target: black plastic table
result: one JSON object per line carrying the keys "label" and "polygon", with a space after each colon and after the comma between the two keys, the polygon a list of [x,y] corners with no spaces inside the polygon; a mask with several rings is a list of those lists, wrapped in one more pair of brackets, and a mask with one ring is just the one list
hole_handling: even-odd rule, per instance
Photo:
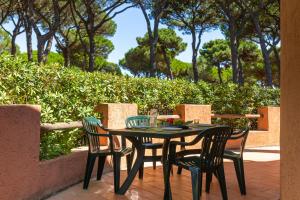
{"label": "black plastic table", "polygon": [[209,128],[213,126],[206,125],[208,126],[195,126],[188,129],[176,130],[166,130],[162,128],[147,128],[123,129],[109,130],[109,133],[113,135],[121,135],[130,140],[137,151],[137,156],[135,162],[130,171],[127,177],[121,186],[117,191],[117,194],[123,194],[127,191],[134,179],[139,169],[143,163],[143,161],[145,150],[142,144],[142,140],[138,139],[141,137],[146,137],[159,138],[164,139],[162,154],[162,159],[164,179],[164,184],[165,188],[164,193],[164,200],[171,200],[172,198],[169,177],[170,177],[169,162],[168,158],[169,152],[169,148],[170,140],[174,138],[179,138],[183,137],[196,135]]}

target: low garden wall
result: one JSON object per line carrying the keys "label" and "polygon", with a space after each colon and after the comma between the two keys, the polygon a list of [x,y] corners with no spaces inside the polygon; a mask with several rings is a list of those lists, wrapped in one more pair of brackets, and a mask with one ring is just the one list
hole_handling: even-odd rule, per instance
{"label": "low garden wall", "polygon": [[[22,105],[12,105],[8,106],[0,106],[0,144],[1,148],[0,159],[0,200],[25,199],[40,199],[48,196],[69,186],[79,182],[83,179],[85,169],[87,153],[87,148],[75,148],[71,154],[59,157],[55,159],[43,161],[39,161],[40,129],[40,106]],[[111,169],[106,167],[106,171]],[[96,169],[97,165],[93,168]]]}

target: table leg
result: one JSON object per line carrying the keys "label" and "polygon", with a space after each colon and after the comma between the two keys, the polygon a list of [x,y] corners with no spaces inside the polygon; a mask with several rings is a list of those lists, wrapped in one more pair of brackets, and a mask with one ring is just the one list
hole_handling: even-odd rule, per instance
{"label": "table leg", "polygon": [[137,139],[136,137],[125,137],[130,141],[131,141],[133,145],[137,151],[137,155],[136,160],[127,177],[121,187],[118,189],[117,194],[125,194],[125,193],[128,189],[132,183],[139,169],[143,163],[144,156],[145,150],[143,146],[142,145],[142,141]]}
{"label": "table leg", "polygon": [[163,166],[164,182],[165,187],[164,196],[164,200],[172,200],[172,197],[170,183],[170,167],[168,155],[169,155],[169,149],[170,139],[165,139],[164,141],[162,153],[162,162]]}

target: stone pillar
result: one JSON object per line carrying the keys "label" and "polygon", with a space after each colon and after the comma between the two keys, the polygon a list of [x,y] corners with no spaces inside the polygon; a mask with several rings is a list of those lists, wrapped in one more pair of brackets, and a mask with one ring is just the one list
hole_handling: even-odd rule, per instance
{"label": "stone pillar", "polygon": [[6,105],[4,106],[0,106],[0,144],[1,148],[0,159],[0,200],[23,199],[29,199],[36,191],[38,187],[39,175],[39,153],[40,131],[40,106],[20,105]]}
{"label": "stone pillar", "polygon": [[[130,116],[134,116],[138,115],[138,108],[136,104],[116,103],[103,103],[105,104],[100,104],[96,106],[95,111],[101,114],[103,118],[102,117],[102,122],[105,127],[111,129],[119,129],[126,128],[125,120]],[[120,146],[120,137],[115,137],[114,140],[116,145]],[[125,161],[122,157],[121,169],[125,169],[126,167]],[[104,144],[103,143],[107,144],[107,141],[103,141],[100,143]],[[128,140],[127,143],[129,143]]]}
{"label": "stone pillar", "polygon": [[282,46],[281,53],[281,182],[281,200],[296,200],[300,199],[300,194],[299,190],[300,186],[300,114],[300,78],[300,19],[300,0],[281,0],[281,36],[282,40],[281,42]]}
{"label": "stone pillar", "polygon": [[102,122],[105,127],[112,129],[121,129],[126,127],[125,122],[126,118],[130,116],[134,116],[138,115],[138,108],[136,104],[116,103],[105,103],[103,104],[99,104],[95,109],[96,112],[100,113],[103,117]]}
{"label": "stone pillar", "polygon": [[186,122],[187,121],[192,121],[196,119],[199,120],[199,123],[203,123],[210,124],[211,122],[211,105],[204,105],[186,104],[179,104],[181,105],[177,105],[174,113],[180,115],[181,119]]}
{"label": "stone pillar", "polygon": [[275,107],[269,106],[267,107],[263,107],[258,109],[258,113],[262,115],[262,117],[260,118],[258,118],[258,130],[263,130],[268,131],[268,136],[266,140],[268,141],[268,144],[272,144],[277,145],[279,144],[280,136],[280,107]]}
{"label": "stone pillar", "polygon": [[[207,124],[211,124],[211,105],[206,105],[186,104],[181,104],[176,106],[174,113],[180,115],[181,119],[186,122],[189,121],[197,120],[200,123]],[[195,136],[188,136],[190,137],[185,137],[185,141],[188,142],[192,141],[193,140]],[[193,146],[189,147],[186,148],[196,148]],[[199,143],[199,147],[200,149],[200,145]]]}

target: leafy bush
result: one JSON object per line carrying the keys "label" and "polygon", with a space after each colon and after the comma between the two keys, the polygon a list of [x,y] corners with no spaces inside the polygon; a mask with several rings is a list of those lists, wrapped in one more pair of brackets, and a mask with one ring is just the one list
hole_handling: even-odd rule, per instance
{"label": "leafy bush", "polygon": [[[8,56],[0,56],[0,104],[39,104],[42,108],[41,118],[42,122],[65,122],[79,120],[88,115],[95,115],[93,108],[98,104],[104,102],[111,103],[115,102],[126,103],[138,103],[140,115],[146,113],[150,108],[156,108],[163,113],[171,112],[177,104],[185,103],[194,104],[211,104],[214,112],[219,113],[255,113],[258,106],[269,105],[279,105],[279,89],[265,89],[255,85],[247,85],[243,87],[239,87],[233,84],[219,85],[215,85],[202,82],[196,84],[183,80],[177,80],[171,81],[152,78],[135,78],[124,76],[119,76],[97,72],[93,73],[84,72],[76,68],[65,68],[57,64],[52,64],[39,66],[34,63],[29,63],[21,59],[13,59]],[[72,134],[56,133],[50,133],[42,135],[41,144],[41,159],[48,159],[69,152],[71,148],[78,145],[80,135],[78,130],[73,130]]]}

